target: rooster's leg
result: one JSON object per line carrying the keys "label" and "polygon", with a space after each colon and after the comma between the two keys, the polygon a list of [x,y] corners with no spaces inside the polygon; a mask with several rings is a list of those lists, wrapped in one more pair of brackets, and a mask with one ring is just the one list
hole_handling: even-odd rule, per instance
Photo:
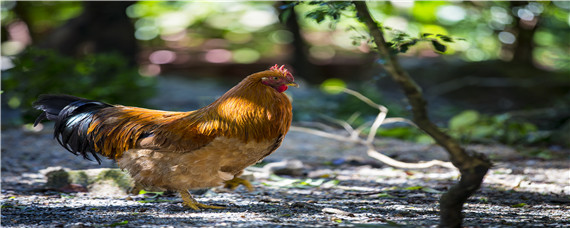
{"label": "rooster's leg", "polygon": [[234,179],[225,182],[225,186],[223,187],[233,190],[239,186],[240,185],[242,185],[247,188],[248,191],[253,191],[253,187],[251,183],[247,180],[237,177],[232,178]]}
{"label": "rooster's leg", "polygon": [[224,209],[225,207],[218,206],[214,206],[203,204],[200,203],[195,200],[188,191],[182,191],[184,190],[180,191],[179,192],[183,201],[183,205],[199,212],[200,208],[207,209]]}
{"label": "rooster's leg", "polygon": [[138,195],[142,189],[143,190],[144,190],[144,186],[137,182],[136,181],[133,187],[129,189],[129,193],[134,195]]}

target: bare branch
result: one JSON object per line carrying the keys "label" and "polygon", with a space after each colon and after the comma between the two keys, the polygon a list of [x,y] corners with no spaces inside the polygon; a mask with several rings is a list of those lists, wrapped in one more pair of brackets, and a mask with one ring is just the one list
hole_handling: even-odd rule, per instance
{"label": "bare branch", "polygon": [[294,131],[307,133],[315,135],[340,141],[355,143],[363,145],[367,147],[367,154],[371,157],[376,159],[383,163],[393,167],[407,169],[421,169],[430,167],[435,166],[439,166],[449,168],[455,168],[450,162],[446,162],[438,160],[434,160],[426,162],[413,163],[409,163],[398,161],[377,151],[374,147],[374,145],[360,138],[353,138],[330,133],[314,129],[302,127],[295,126],[291,126],[289,131]]}
{"label": "bare branch", "polygon": [[397,168],[414,169],[419,169],[428,168],[434,166],[439,166],[448,168],[452,169],[456,168],[449,162],[445,162],[438,160],[432,160],[427,162],[409,163],[398,161],[391,158],[379,152],[372,147],[368,147],[367,153],[369,156],[374,158],[390,166],[397,167]]}
{"label": "bare branch", "polygon": [[362,140],[356,139],[352,139],[348,137],[338,135],[314,129],[308,128],[303,127],[291,126],[289,131],[294,131],[307,133],[315,135],[322,137],[333,139],[340,141],[351,142],[359,143]]}

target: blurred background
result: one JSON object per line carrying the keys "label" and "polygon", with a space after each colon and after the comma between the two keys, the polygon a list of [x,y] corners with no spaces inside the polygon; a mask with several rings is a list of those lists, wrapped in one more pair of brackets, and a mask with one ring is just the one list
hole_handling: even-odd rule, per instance
{"label": "blurred background", "polygon": [[[173,110],[192,110],[206,105],[247,75],[266,69],[275,64],[286,64],[301,83],[302,88],[288,90],[294,100],[295,123],[321,122],[332,125],[330,119],[343,119],[357,126],[374,119],[378,112],[350,95],[328,93],[320,89],[323,85],[332,84],[346,86],[389,108],[389,116],[410,118],[408,108],[400,89],[382,69],[382,61],[369,45],[370,38],[351,10],[344,11],[338,20],[318,15],[319,4],[299,4],[291,8],[289,2],[258,1],[212,2],[168,1],[90,2],[37,2],[1,1],[2,127],[19,127],[31,123],[38,112],[31,110],[31,104],[41,93],[63,93],[115,103]],[[514,145],[540,146],[549,150],[532,150],[533,156],[550,157],[549,151],[570,146],[570,1],[515,2],[497,1],[379,1],[368,3],[374,17],[385,27],[388,40],[396,42],[429,34],[438,34],[453,38],[454,42],[446,42],[446,50],[438,53],[430,42],[419,42],[400,55],[403,66],[424,90],[432,118],[452,135],[466,142],[499,143]],[[381,128],[379,136],[403,139],[421,143],[432,143],[431,139],[414,128],[399,123]]]}

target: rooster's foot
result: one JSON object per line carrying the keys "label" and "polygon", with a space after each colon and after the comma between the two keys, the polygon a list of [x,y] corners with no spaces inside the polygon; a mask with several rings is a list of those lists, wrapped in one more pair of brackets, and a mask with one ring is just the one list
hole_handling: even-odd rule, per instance
{"label": "rooster's foot", "polygon": [[183,205],[197,211],[200,211],[200,209],[225,209],[225,207],[219,206],[215,206],[203,204],[196,201],[191,195],[188,191],[179,191],[179,192],[181,195],[183,201]]}
{"label": "rooster's foot", "polygon": [[253,187],[251,183],[247,180],[237,177],[232,178],[234,179],[225,182],[225,186],[224,187],[232,190],[236,189],[240,185],[242,185],[247,188],[248,191],[253,191]]}

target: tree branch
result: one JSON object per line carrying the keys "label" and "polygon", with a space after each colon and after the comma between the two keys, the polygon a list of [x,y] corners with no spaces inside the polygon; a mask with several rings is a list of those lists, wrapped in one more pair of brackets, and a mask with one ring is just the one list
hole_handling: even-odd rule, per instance
{"label": "tree branch", "polygon": [[443,195],[440,202],[440,226],[445,227],[460,227],[462,220],[461,210],[464,203],[479,187],[486,173],[491,166],[491,162],[483,156],[473,154],[469,154],[453,139],[443,132],[434,124],[430,120],[427,113],[427,103],[423,97],[421,89],[401,66],[396,56],[392,54],[385,40],[382,29],[372,17],[365,2],[363,1],[353,1],[359,20],[365,24],[371,35],[379,53],[384,59],[384,66],[386,70],[402,89],[408,100],[412,108],[413,120],[419,127],[429,135],[450,154],[450,159],[454,166],[458,168],[462,175],[460,182]]}

